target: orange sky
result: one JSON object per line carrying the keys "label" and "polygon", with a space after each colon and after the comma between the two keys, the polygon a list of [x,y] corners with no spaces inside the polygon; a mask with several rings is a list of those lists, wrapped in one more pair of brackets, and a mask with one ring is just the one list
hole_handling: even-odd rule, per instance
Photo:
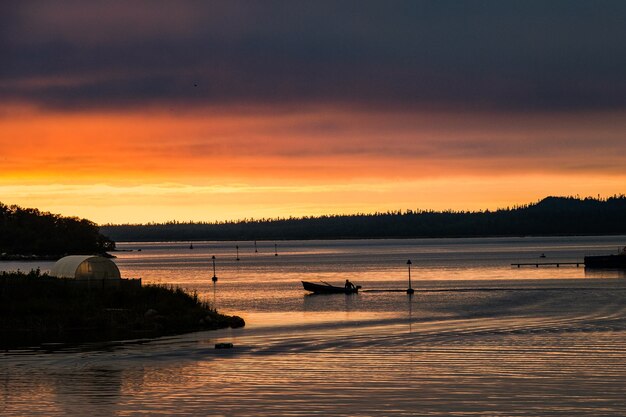
{"label": "orange sky", "polygon": [[1,202],[89,218],[99,223],[140,222],[175,220],[212,220],[382,211],[402,209],[490,209],[532,202],[549,195],[607,196],[624,192],[626,157],[623,151],[624,114],[616,113],[534,115],[529,113],[518,114],[399,111],[387,112],[331,106],[313,106],[297,108],[268,109],[260,107],[205,108],[183,111],[156,108],[139,111],[46,111],[14,106],[0,115],[0,161],[3,167],[0,177]]}
{"label": "orange sky", "polygon": [[549,2],[366,0],[307,2],[294,0],[265,2],[136,0],[128,2],[61,0],[0,3],[0,201],[105,223],[231,219],[421,209],[480,210],[531,203],[550,195],[609,196],[626,192],[626,24],[626,2],[553,1]]}

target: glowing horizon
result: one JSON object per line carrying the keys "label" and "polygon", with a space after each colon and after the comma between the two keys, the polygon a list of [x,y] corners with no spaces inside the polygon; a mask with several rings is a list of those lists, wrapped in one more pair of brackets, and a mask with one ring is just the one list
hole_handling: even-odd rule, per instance
{"label": "glowing horizon", "polygon": [[[148,112],[43,112],[35,110],[12,112],[0,118],[4,166],[0,186],[3,202],[88,218],[99,223],[142,223],[174,220],[217,221],[250,218],[366,213],[393,210],[483,210],[530,203],[549,195],[607,196],[622,193],[626,177],[620,170],[625,158],[618,151],[625,119],[621,114],[597,114],[575,119],[568,115],[529,115],[459,114],[454,112],[388,113],[314,109],[303,112],[277,112],[197,111],[182,115],[155,110]],[[599,138],[590,145],[586,138],[592,134]],[[569,145],[563,150],[561,141]]]}

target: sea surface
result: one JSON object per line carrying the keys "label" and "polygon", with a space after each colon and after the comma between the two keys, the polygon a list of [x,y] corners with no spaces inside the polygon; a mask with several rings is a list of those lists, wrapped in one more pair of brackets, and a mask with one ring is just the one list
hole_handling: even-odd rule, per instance
{"label": "sea surface", "polygon": [[[624,416],[626,407],[626,270],[588,270],[575,264],[515,267],[511,263],[580,263],[585,255],[614,253],[626,243],[626,236],[590,237],[302,241],[214,242],[166,242],[119,244],[116,262],[124,277],[141,278],[144,283],[174,284],[196,292],[222,312],[243,316],[247,324],[243,329],[200,332],[151,340],[132,340],[74,345],[50,344],[0,352],[0,416],[141,416],[145,415],[288,416],[482,415],[497,416]],[[341,286],[346,278],[363,287],[357,295],[307,295],[299,281],[327,281]],[[50,269],[51,262],[3,262],[0,270]],[[214,350],[218,342],[233,342],[234,349]],[[413,296],[407,295],[410,258]],[[214,255],[217,283],[212,283]]]}

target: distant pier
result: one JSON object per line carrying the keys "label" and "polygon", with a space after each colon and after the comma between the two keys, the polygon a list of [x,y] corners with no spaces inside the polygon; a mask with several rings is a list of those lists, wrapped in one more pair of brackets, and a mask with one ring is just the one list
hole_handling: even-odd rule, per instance
{"label": "distant pier", "polygon": [[576,267],[581,267],[579,266],[584,265],[584,261],[579,261],[581,262],[537,262],[515,263],[511,263],[511,266],[515,266],[519,268],[523,266],[534,266],[538,268],[540,266],[556,266],[557,268],[561,266],[562,265],[576,265]]}

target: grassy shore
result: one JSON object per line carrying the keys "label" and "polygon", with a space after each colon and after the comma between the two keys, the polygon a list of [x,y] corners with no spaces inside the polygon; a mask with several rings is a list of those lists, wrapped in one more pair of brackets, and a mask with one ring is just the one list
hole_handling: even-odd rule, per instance
{"label": "grassy shore", "polygon": [[0,273],[0,347],[4,348],[49,342],[75,342],[115,340],[169,335],[202,330],[245,326],[245,321],[239,317],[219,314],[206,302],[199,300],[197,295],[176,287],[159,285],[145,285],[140,287],[96,288],[79,285],[73,280],[53,278],[34,270],[29,273]]}

